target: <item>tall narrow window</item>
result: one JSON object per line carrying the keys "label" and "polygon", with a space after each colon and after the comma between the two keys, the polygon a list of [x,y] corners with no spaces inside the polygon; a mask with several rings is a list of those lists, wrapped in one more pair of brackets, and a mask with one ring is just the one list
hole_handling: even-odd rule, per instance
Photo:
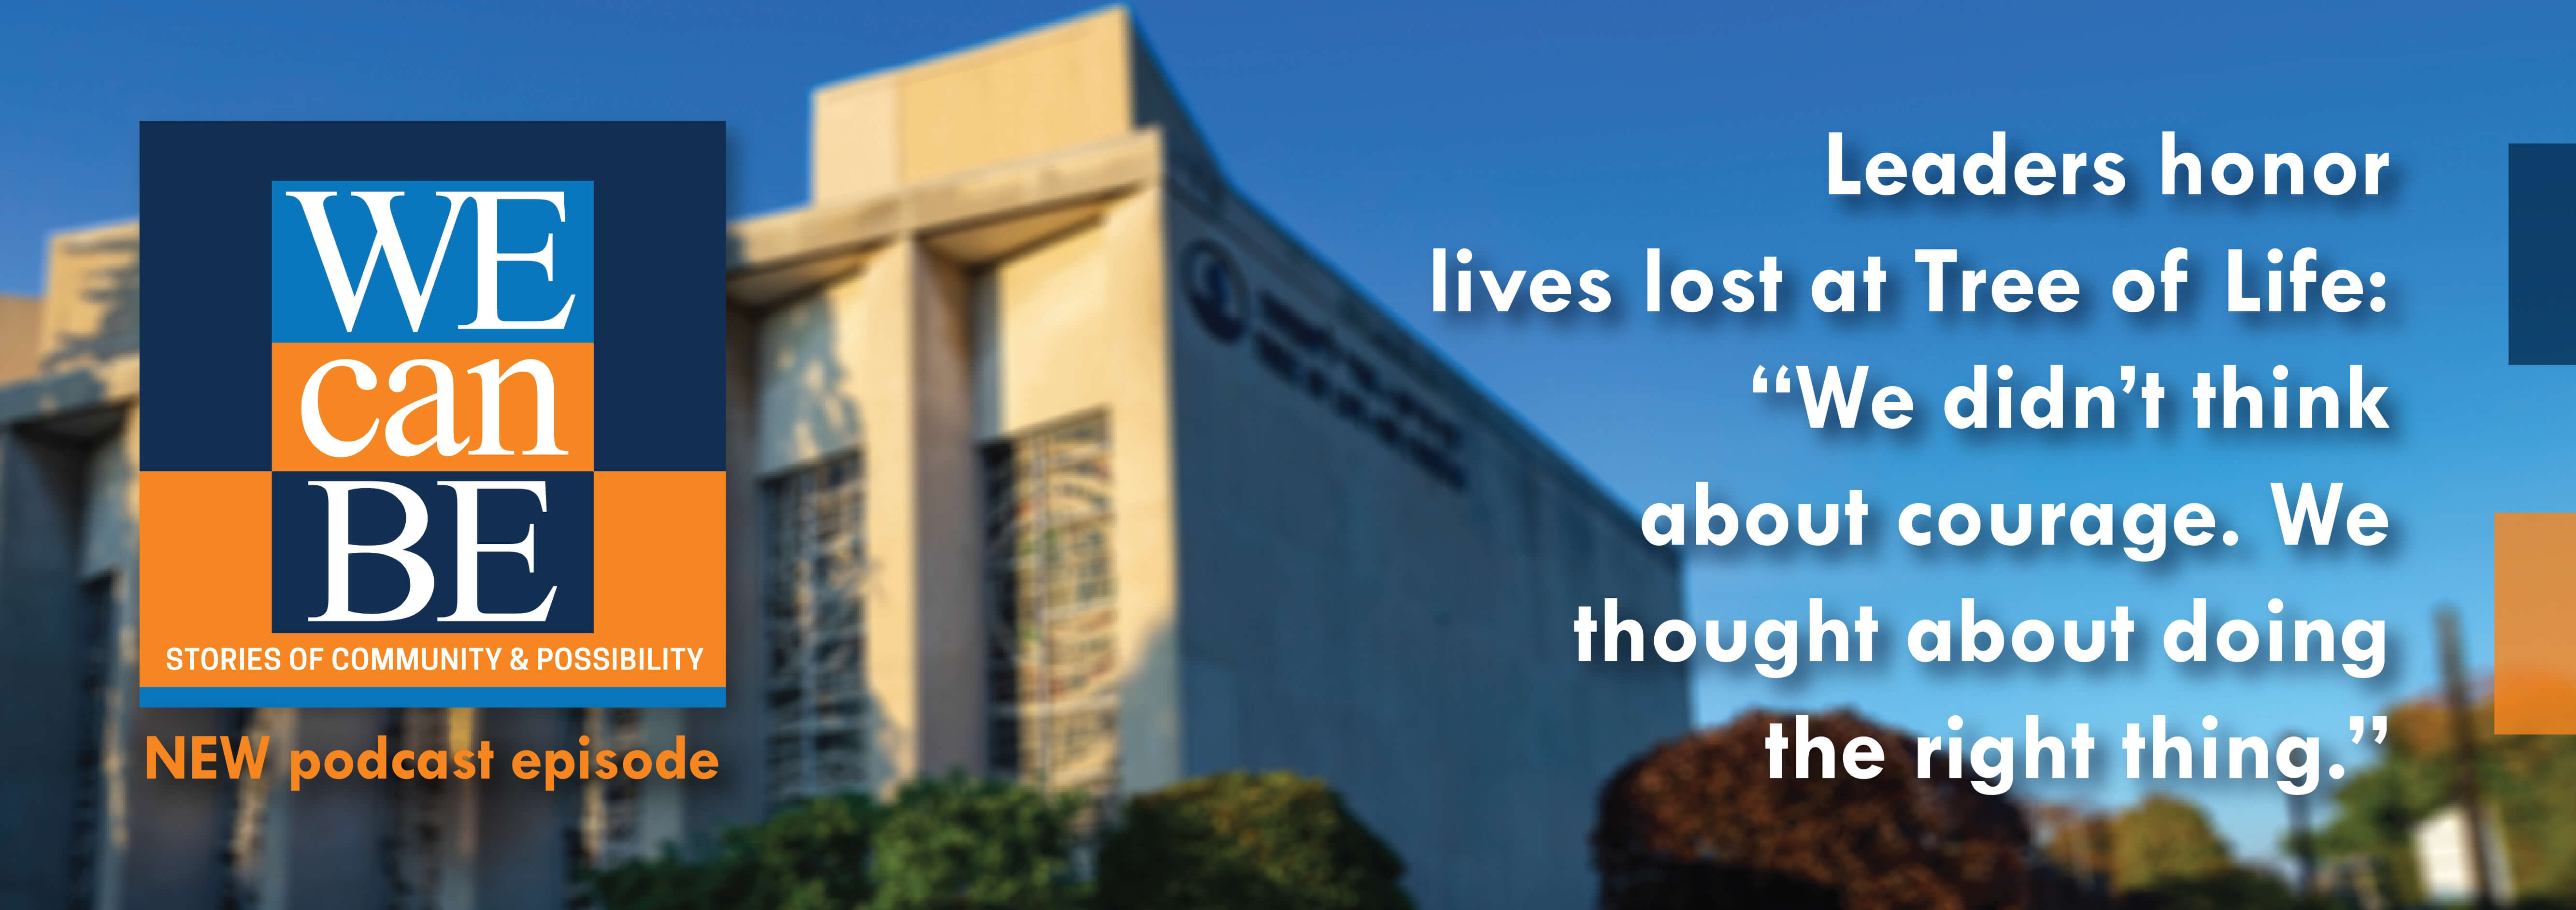
{"label": "tall narrow window", "polygon": [[79,648],[82,698],[78,708],[80,737],[74,780],[74,804],[70,851],[73,906],[89,906],[100,886],[99,876],[121,871],[103,868],[99,860],[107,805],[107,781],[101,769],[106,741],[107,701],[113,690],[109,680],[112,655],[107,644],[113,637],[117,577],[108,573],[83,584],[74,647]]}
{"label": "tall narrow window", "polygon": [[[592,778],[585,787],[582,822],[583,842],[587,862],[594,867],[608,867],[635,860],[651,859],[640,834],[641,781],[620,775]],[[585,708],[582,719],[584,734],[590,737],[591,750],[614,750],[622,753],[646,747],[642,726],[642,708]]]}
{"label": "tall narrow window", "polygon": [[1118,708],[1115,591],[1111,544],[1114,518],[1109,434],[1105,415],[1094,414],[989,445],[985,451],[987,594],[990,610],[989,690],[993,702],[989,760],[994,772],[1045,787],[1107,793],[1116,786]]}
{"label": "tall narrow window", "polygon": [[863,463],[859,455],[847,453],[772,478],[765,485],[767,564],[765,593],[769,668],[769,798],[773,805],[870,785],[867,756],[867,694],[863,669],[864,587],[868,573],[864,530],[865,494]]}

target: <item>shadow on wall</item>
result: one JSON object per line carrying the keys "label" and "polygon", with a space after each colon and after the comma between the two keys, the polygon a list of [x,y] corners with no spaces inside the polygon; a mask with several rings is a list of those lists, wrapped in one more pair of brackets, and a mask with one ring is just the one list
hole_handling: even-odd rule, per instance
{"label": "shadow on wall", "polygon": [[[857,403],[847,393],[854,378],[842,361],[840,346],[843,330],[833,294],[827,290],[788,307],[763,322],[758,384],[763,400],[763,431],[784,435],[770,440],[767,455],[780,461],[793,461],[860,448],[864,442],[864,430]],[[763,470],[775,467],[764,459]]]}
{"label": "shadow on wall", "polygon": [[77,364],[95,362],[136,350],[139,337],[139,236],[131,231],[112,231],[99,236],[63,238],[62,255],[57,257],[58,268],[64,259],[114,259],[113,266],[81,269],[76,279],[58,275],[55,280],[77,280],[80,284],[71,290],[82,308],[96,314],[87,332],[65,332],[42,341],[47,345],[39,370],[49,373]]}

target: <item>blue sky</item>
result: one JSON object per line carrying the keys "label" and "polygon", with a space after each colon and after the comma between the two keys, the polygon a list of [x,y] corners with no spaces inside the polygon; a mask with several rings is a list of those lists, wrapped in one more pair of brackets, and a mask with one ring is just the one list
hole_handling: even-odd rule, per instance
{"label": "blue sky", "polygon": [[[2345,718],[2427,690],[2438,673],[2429,608],[2444,599],[2463,606],[2475,663],[2491,648],[2490,512],[2576,510],[2561,456],[2576,440],[2576,386],[2565,369],[2504,366],[2505,143],[2576,141],[2576,53],[2565,9],[2377,4],[2249,11],[2234,4],[2172,4],[2152,14],[2028,4],[1770,9],[1646,3],[1416,5],[1325,1],[1267,13],[1232,4],[1136,3],[1144,30],[1237,183],[1631,503],[1683,500],[1700,479],[1734,502],[1840,502],[1853,487],[1870,491],[1875,542],[1834,554],[1794,545],[1689,556],[1689,609],[1702,618],[1803,616],[1806,597],[1824,597],[1840,615],[1868,603],[1886,623],[1875,668],[1808,667],[1784,682],[1701,661],[1691,671],[1700,719],[1719,721],[1748,705],[1844,705],[1918,731],[1964,712],[1976,732],[2017,731],[2026,712],[2114,739],[2120,723],[2219,714],[2224,734],[2337,733]],[[1085,4],[791,4],[713,8],[600,3],[407,6],[329,3],[223,13],[182,5],[9,6],[0,31],[19,37],[0,61],[0,291],[37,290],[46,232],[132,214],[137,119],[690,118],[730,121],[737,214],[795,205],[805,196],[806,92],[813,86],[1079,13]],[[1747,393],[1753,366],[1871,364],[1874,378],[1908,385],[1930,425],[1941,394],[1980,362],[2110,384],[2123,364],[2163,373],[2169,388],[2230,362],[2255,377],[2282,363],[2312,383],[2365,363],[2396,427],[2379,433],[2056,432],[1809,431],[1786,397]],[[2068,547],[1953,551],[1896,544],[1895,511],[1913,503],[2206,502],[2248,539],[2144,564]],[[2117,199],[1836,199],[1822,189],[1825,133],[1845,131],[1857,150],[1977,152],[1998,129],[2021,151],[2121,153],[2130,189]],[[2160,629],[2205,596],[2220,617],[2261,620],[2264,599],[2284,597],[2289,618],[2389,620],[2392,666],[2367,683],[2312,665],[2178,668],[2155,657]],[[2124,603],[2142,623],[2130,666],[1921,666],[1901,658],[1905,623],[1955,614],[1961,596],[2005,620],[2095,618]],[[2158,132],[2170,128],[2199,152],[2393,154],[2391,189],[2375,199],[2166,198],[2154,192]],[[2218,311],[2226,248],[2318,247],[2333,266],[2388,273],[2389,311],[2248,318]],[[1427,251],[1465,245],[1485,268],[1611,271],[1623,302],[1603,317],[1428,313]],[[2091,294],[2074,314],[1922,313],[1917,247],[1959,248],[1974,268],[2075,271]],[[2276,543],[2266,484],[2340,481],[2393,516],[2396,536],[2376,551],[2297,552]],[[1754,269],[1776,255],[1793,277],[1772,317],[1638,312],[1643,249],[1678,267]],[[1830,320],[1804,304],[1805,277],[1873,255],[1895,275],[1888,313]],[[2212,806],[2242,855],[2277,853],[2282,798],[2252,783],[2175,789]],[[2185,313],[2124,315],[2107,305],[2108,278],[2125,268],[2155,270],[2168,246],[2193,249]],[[2019,788],[2018,793],[2116,806],[2144,792],[2126,781]],[[2328,747],[2333,761],[2366,764],[2368,745]],[[2167,426],[2190,405],[2177,388]]]}

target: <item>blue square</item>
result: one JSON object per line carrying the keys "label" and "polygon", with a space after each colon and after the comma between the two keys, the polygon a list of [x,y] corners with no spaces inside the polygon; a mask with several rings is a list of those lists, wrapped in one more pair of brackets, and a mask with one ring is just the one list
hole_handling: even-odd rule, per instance
{"label": "blue square", "polygon": [[2509,147],[2508,280],[2508,363],[2515,365],[2576,365],[2576,144],[2514,144]]}
{"label": "blue square", "polygon": [[271,341],[279,342],[592,342],[594,243],[592,185],[589,181],[273,181],[270,185]]}

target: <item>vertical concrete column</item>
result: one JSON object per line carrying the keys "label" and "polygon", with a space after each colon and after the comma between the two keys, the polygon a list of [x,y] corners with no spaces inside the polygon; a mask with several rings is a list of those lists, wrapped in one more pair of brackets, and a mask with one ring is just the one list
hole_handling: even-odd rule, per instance
{"label": "vertical concrete column", "polygon": [[759,329],[756,318],[729,308],[726,319],[727,598],[726,642],[727,654],[726,709],[689,709],[684,722],[695,747],[714,751],[721,759],[716,779],[692,782],[685,792],[688,813],[703,831],[755,822],[764,814],[768,784],[766,762],[768,642],[761,593],[762,548],[757,448]]}
{"label": "vertical concrete column", "polygon": [[971,336],[966,283],[955,267],[942,263],[908,234],[879,256],[864,278],[840,293],[857,293],[870,325],[891,330],[853,339],[852,397],[867,403],[870,432],[867,448],[869,579],[867,587],[866,674],[882,718],[877,737],[888,790],[904,779],[956,769],[981,771],[986,710],[983,693],[979,463],[975,450]]}
{"label": "vertical concrete column", "polygon": [[826,291],[835,310],[854,310],[856,318],[835,324],[864,325],[873,331],[839,330],[841,357],[848,365],[846,395],[859,402],[867,428],[864,455],[867,490],[864,672],[871,695],[872,752],[882,760],[880,785],[886,792],[920,772],[921,711],[918,639],[920,628],[917,517],[921,508],[918,482],[916,339],[919,335],[918,272],[922,261],[916,242],[907,234],[874,258],[870,267],[856,281]]}
{"label": "vertical concrete column", "polygon": [[1107,367],[1120,373],[1111,409],[1118,522],[1114,556],[1118,580],[1118,651],[1120,655],[1119,786],[1122,793],[1149,791],[1177,781],[1184,775],[1183,697],[1179,614],[1180,550],[1177,503],[1177,428],[1173,415],[1172,318],[1179,309],[1171,303],[1168,194],[1159,180],[1113,206],[1103,221],[1104,254],[1110,257],[1107,294],[1120,321],[1130,326],[1125,349],[1108,357]]}
{"label": "vertical concrete column", "polygon": [[[261,820],[257,910],[289,910],[296,822],[295,802],[290,791],[280,784],[271,783],[265,795],[265,818]],[[265,719],[271,738],[268,765],[276,770],[263,769],[263,780],[283,781],[291,776],[291,753],[300,747],[300,708],[266,709]]]}
{"label": "vertical concrete column", "polygon": [[988,762],[983,743],[989,726],[985,682],[985,612],[982,587],[984,557],[981,459],[977,450],[973,307],[966,275],[916,242],[907,242],[914,315],[913,413],[910,422],[915,462],[913,530],[917,540],[914,602],[920,774],[935,775],[958,769],[979,774]]}

